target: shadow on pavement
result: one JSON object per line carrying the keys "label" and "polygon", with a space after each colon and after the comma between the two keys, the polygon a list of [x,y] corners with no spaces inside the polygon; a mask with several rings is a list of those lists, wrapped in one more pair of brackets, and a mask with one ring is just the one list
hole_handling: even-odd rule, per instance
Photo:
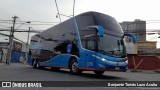
{"label": "shadow on pavement", "polygon": [[[43,68],[41,69],[37,69],[40,70],[51,71],[51,72],[65,74],[76,76],[87,78],[95,79],[104,80],[117,80],[115,81],[122,80],[120,81],[125,80],[127,80],[125,78],[114,76],[106,75],[106,73],[103,75],[97,75],[93,73],[91,72],[93,71],[85,71],[81,73],[83,74],[74,75],[76,74],[69,73],[71,72],[67,69],[62,69],[58,71],[54,71],[51,69],[47,68]],[[33,69],[34,69],[34,68],[33,67]]]}

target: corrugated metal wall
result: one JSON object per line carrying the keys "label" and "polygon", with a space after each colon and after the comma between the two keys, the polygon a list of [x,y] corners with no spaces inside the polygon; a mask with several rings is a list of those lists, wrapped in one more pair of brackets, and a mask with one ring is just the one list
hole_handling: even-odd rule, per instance
{"label": "corrugated metal wall", "polygon": [[20,59],[25,59],[25,53],[20,51],[12,51],[11,58],[11,63],[19,63],[20,61]]}

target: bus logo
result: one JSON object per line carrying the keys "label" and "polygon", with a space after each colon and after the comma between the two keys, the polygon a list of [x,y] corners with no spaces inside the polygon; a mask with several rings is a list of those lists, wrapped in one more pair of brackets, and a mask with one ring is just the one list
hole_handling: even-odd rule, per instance
{"label": "bus logo", "polygon": [[2,87],[11,87],[11,82],[2,82]]}

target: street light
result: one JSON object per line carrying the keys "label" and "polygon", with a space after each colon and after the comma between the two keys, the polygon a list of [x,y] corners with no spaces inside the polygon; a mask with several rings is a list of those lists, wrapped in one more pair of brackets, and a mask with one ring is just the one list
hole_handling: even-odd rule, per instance
{"label": "street light", "polygon": [[15,30],[22,26],[23,25],[27,23],[28,23],[28,24],[32,22],[28,21],[26,22],[25,22],[18,26]]}
{"label": "street light", "polygon": [[5,40],[8,40],[6,37]]}
{"label": "street light", "polygon": [[[29,44],[28,46],[29,40],[29,36],[31,27],[29,27],[28,36],[26,44],[26,54],[25,52],[26,56],[25,54],[26,59],[26,63],[28,59],[28,50]],[[27,23],[30,24],[32,22],[28,21],[23,23],[19,26],[15,29],[15,30],[22,26],[22,25]]]}

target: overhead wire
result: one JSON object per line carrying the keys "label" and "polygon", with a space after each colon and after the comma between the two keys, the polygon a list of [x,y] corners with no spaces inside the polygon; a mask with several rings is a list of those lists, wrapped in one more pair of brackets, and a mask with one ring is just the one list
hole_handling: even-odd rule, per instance
{"label": "overhead wire", "polygon": [[0,25],[1,27],[10,28],[10,27],[2,25]]}
{"label": "overhead wire", "polygon": [[[23,24],[28,27],[30,26],[26,25],[26,23],[21,23]],[[21,21],[22,21],[19,17],[18,19]]]}
{"label": "overhead wire", "polygon": [[60,22],[55,22],[43,21],[34,21],[30,20],[32,21],[17,21],[20,22],[30,22],[43,23],[58,23]]}
{"label": "overhead wire", "polygon": [[18,35],[22,35],[21,34],[27,37],[27,35],[23,34],[26,32],[15,32],[18,33],[22,33]]}
{"label": "overhead wire", "polygon": [[55,0],[56,7],[58,14],[60,22],[61,22],[61,19],[58,6],[57,3],[57,1]]}
{"label": "overhead wire", "polygon": [[14,21],[12,20],[8,20],[0,19],[0,21]]}

